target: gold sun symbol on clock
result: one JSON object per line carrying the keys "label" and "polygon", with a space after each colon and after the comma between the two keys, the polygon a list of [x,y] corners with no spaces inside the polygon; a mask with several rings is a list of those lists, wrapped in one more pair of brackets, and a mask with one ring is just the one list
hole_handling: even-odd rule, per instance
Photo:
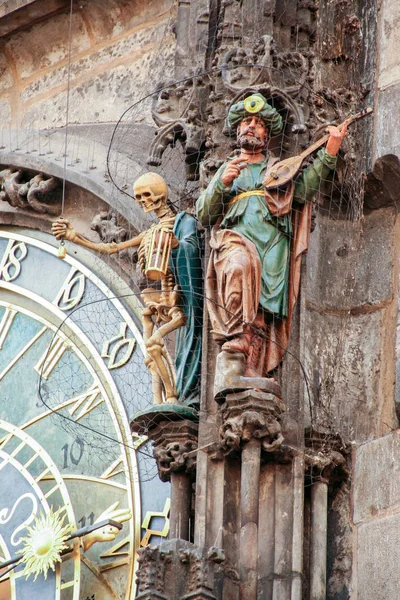
{"label": "gold sun symbol on clock", "polygon": [[34,581],[40,573],[43,573],[45,578],[49,569],[55,570],[55,563],[61,562],[61,552],[68,548],[66,541],[71,530],[71,525],[64,525],[65,514],[62,518],[59,514],[65,509],[62,507],[54,513],[52,507],[47,515],[41,513],[40,517],[35,517],[34,525],[27,527],[28,535],[21,539],[24,546],[18,553],[23,555],[21,561],[25,563],[23,574],[27,577],[34,574]]}

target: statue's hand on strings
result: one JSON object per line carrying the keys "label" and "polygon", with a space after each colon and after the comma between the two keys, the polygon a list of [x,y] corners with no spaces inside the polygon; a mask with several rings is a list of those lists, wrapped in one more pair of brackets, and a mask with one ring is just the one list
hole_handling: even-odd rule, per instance
{"label": "statue's hand on strings", "polygon": [[57,240],[66,240],[74,242],[77,237],[77,233],[68,220],[63,218],[59,218],[56,222],[53,223],[51,228],[53,234]]}
{"label": "statue's hand on strings", "polygon": [[328,126],[326,130],[329,134],[329,138],[326,146],[326,150],[328,154],[332,156],[336,156],[339,150],[343,140],[346,135],[348,125],[351,121],[351,119],[347,119],[343,124],[341,128],[334,126]]}
{"label": "statue's hand on strings", "polygon": [[229,187],[233,182],[239,175],[241,171],[247,164],[247,159],[244,157],[237,157],[230,161],[227,165],[221,177],[221,181],[225,186]]}

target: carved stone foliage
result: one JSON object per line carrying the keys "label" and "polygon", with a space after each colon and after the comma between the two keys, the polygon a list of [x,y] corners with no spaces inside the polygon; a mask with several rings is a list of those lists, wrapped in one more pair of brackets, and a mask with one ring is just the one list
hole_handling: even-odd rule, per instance
{"label": "carved stone foliage", "polygon": [[214,572],[225,559],[223,550],[213,547],[209,549],[197,547],[189,542],[176,539],[162,543],[159,547],[149,546],[138,550],[139,558],[138,557],[139,567],[137,574],[138,592],[139,599],[179,600],[215,600],[214,590]]}
{"label": "carved stone foliage", "polygon": [[242,446],[253,438],[261,439],[262,449],[267,452],[276,451],[282,444],[284,440],[281,428],[280,417],[285,410],[285,404],[272,394],[260,392],[253,390],[249,390],[244,392],[228,395],[221,409],[222,424],[219,431],[220,435],[220,445],[223,452],[227,454],[240,450]]}
{"label": "carved stone foliage", "polygon": [[159,476],[162,481],[170,481],[171,472],[184,472],[190,474],[194,473],[196,468],[196,457],[198,428],[197,424],[187,420],[171,422],[166,421],[162,422],[155,428],[151,430],[150,435],[154,445],[153,453],[157,463]]}
{"label": "carved stone foliage", "polygon": [[0,171],[0,200],[7,202],[13,207],[19,209],[30,209],[37,213],[53,215],[59,215],[61,210],[61,204],[60,183],[58,179],[54,177],[49,177],[41,173],[34,173],[10,167]]}

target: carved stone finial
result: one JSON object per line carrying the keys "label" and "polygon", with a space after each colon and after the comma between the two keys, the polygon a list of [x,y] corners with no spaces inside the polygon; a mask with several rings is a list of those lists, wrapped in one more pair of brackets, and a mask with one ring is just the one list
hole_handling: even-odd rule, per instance
{"label": "carved stone finial", "polygon": [[226,401],[221,410],[222,422],[220,429],[220,445],[223,452],[228,453],[240,450],[241,446],[253,438],[260,439],[263,451],[272,452],[278,449],[283,442],[283,438],[279,418],[286,409],[284,403],[272,394],[251,390],[235,394],[230,394],[226,397]]}

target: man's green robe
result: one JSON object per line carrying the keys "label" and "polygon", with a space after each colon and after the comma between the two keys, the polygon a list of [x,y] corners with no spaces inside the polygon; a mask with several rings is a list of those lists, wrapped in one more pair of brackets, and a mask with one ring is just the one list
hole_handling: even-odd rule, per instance
{"label": "man's green robe", "polygon": [[[262,308],[280,318],[288,317],[288,298],[290,255],[290,241],[293,234],[291,212],[275,217],[266,204],[262,182],[265,176],[269,157],[268,156],[260,163],[250,163],[245,166],[229,188],[220,181],[227,164],[222,165],[206,189],[199,197],[196,204],[198,219],[205,228],[214,225],[219,221],[220,228],[233,230],[243,235],[255,245],[260,259],[262,275],[260,301]],[[336,158],[329,155],[325,149],[321,149],[311,165],[305,169],[295,182],[293,201],[302,204],[312,199],[318,190],[322,180],[326,179],[336,164]],[[232,202],[234,198],[240,194],[253,190],[260,190],[259,194],[251,195]]]}

